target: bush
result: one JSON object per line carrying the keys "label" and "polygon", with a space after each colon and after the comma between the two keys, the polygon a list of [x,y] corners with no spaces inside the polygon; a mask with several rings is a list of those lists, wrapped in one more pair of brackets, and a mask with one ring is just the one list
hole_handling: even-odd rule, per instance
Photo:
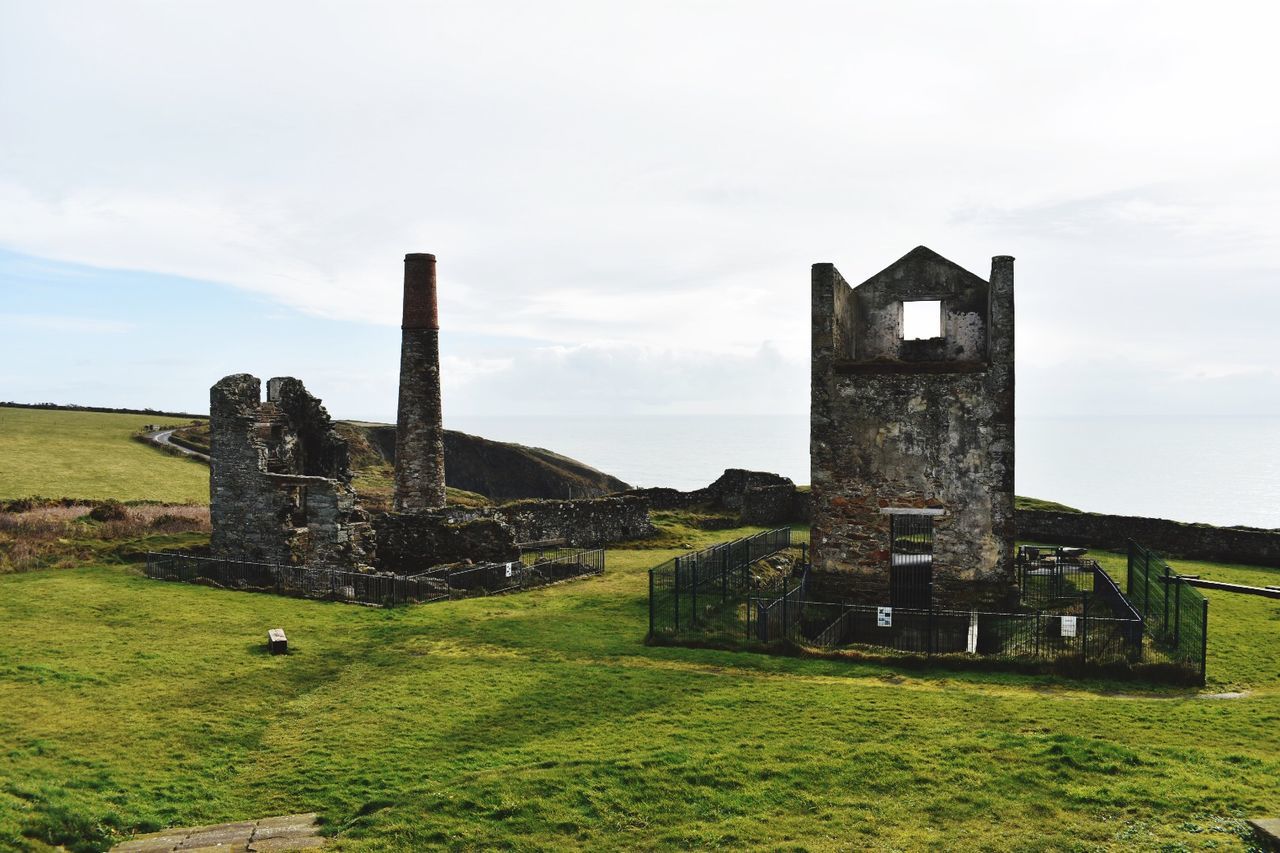
{"label": "bush", "polygon": [[91,519],[99,522],[120,521],[127,520],[129,516],[128,511],[123,504],[115,500],[107,500],[92,509],[88,514]]}

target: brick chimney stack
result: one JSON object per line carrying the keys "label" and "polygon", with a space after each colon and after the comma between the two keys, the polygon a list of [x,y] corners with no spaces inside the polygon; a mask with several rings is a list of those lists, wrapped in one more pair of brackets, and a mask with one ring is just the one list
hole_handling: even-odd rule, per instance
{"label": "brick chimney stack", "polygon": [[413,253],[405,256],[402,344],[396,442],[394,509],[400,512],[418,512],[444,508],[445,502],[444,442],[439,363],[439,332],[436,285],[436,258],[433,254]]}

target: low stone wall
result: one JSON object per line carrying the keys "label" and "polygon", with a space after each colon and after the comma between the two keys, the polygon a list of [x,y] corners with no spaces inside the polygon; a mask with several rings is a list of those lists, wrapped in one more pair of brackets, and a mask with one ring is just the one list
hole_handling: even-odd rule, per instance
{"label": "low stone wall", "polygon": [[740,518],[743,523],[757,525],[776,525],[788,523],[795,518],[794,505],[797,492],[794,485],[789,483],[750,487],[741,492]]}
{"label": "low stone wall", "polygon": [[656,532],[649,520],[649,502],[638,495],[590,499],[556,501],[552,500],[520,501],[495,508],[514,531],[517,541],[526,542],[562,538],[567,545],[575,547],[595,547],[613,542],[643,538]]}
{"label": "low stone wall", "polygon": [[419,573],[435,566],[467,560],[474,562],[504,562],[517,559],[519,555],[514,531],[500,518],[459,518],[444,514],[387,513],[374,518],[377,542],[375,566],[378,570],[406,574]]}
{"label": "low stone wall", "polygon": [[1038,510],[1017,510],[1014,515],[1019,540],[1055,544],[1088,546],[1123,551],[1129,538],[1161,554],[1177,557],[1264,566],[1280,567],[1280,530],[1239,527],[1219,527],[1203,524],[1191,524],[1161,519],[1088,513],[1075,513]]}
{"label": "low stone wall", "polygon": [[727,469],[717,480],[703,488],[687,492],[661,487],[634,489],[618,494],[644,498],[654,510],[702,510],[737,511],[742,524],[776,525],[796,521],[807,521],[811,513],[810,493],[798,490],[790,479],[772,473],[748,471],[743,469]]}

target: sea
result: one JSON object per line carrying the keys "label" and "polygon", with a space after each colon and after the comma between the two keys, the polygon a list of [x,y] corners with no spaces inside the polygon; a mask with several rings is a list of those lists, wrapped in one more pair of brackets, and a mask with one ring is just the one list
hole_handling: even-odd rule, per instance
{"label": "sea", "polygon": [[[1016,425],[1016,493],[1055,501],[1083,510],[1217,524],[1280,528],[1280,418],[1205,418],[1087,417],[1021,417]],[[636,486],[668,486],[688,491],[709,484],[728,467],[777,472],[801,484],[809,483],[808,418],[804,415],[650,415],[646,416],[481,416],[448,418],[446,426],[493,439],[544,448],[579,460]]]}

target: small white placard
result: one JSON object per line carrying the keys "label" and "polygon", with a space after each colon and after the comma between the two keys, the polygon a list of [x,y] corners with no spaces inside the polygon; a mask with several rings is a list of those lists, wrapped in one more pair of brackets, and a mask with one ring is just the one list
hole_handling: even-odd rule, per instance
{"label": "small white placard", "polygon": [[892,627],[892,607],[877,607],[877,627]]}
{"label": "small white placard", "polygon": [[1061,637],[1073,637],[1077,636],[1077,617],[1073,616],[1061,616]]}
{"label": "small white placard", "polygon": [[509,562],[505,564],[505,577],[510,578],[513,576],[515,563],[513,562]]}

